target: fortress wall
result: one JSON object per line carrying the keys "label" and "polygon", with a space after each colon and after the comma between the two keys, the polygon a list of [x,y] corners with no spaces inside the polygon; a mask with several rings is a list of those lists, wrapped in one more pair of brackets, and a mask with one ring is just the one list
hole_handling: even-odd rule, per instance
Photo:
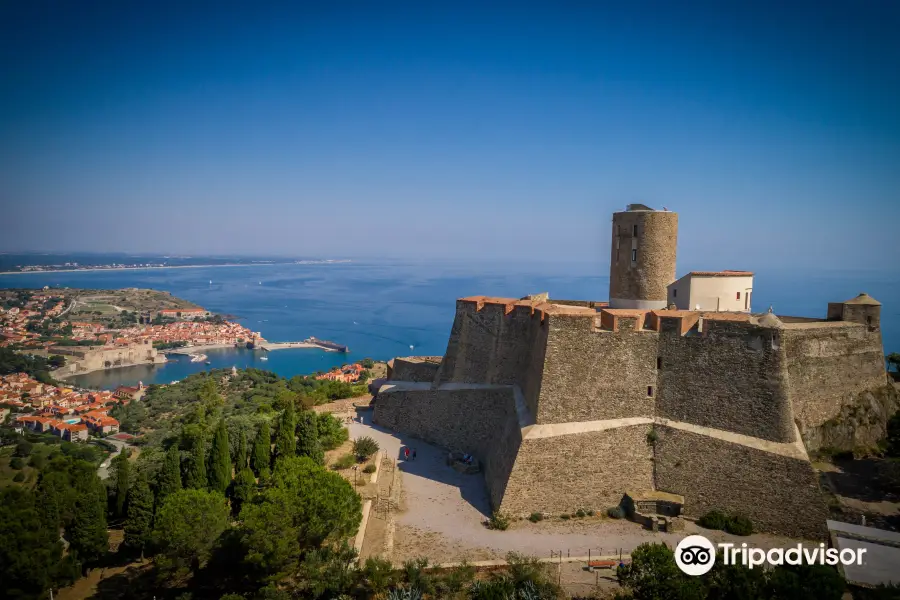
{"label": "fortress wall", "polygon": [[826,323],[788,325],[783,331],[784,345],[786,354],[789,390],[795,416],[801,431],[821,425],[841,412],[842,405],[852,403],[856,395],[885,386],[886,377],[880,332],[868,332],[864,325],[842,322],[824,322]]}
{"label": "fortress wall", "polygon": [[399,358],[393,359],[389,379],[397,381],[420,382],[433,382],[439,369],[441,357],[413,357]]}
{"label": "fortress wall", "polygon": [[484,475],[492,507],[499,507],[506,491],[508,481],[516,459],[522,440],[522,432],[516,419],[508,419],[498,432],[493,442],[489,446],[483,461],[484,469]]}
{"label": "fortress wall", "polygon": [[456,314],[446,354],[438,375],[439,383],[469,383],[511,385],[519,386],[533,415],[537,405],[537,395],[540,388],[546,335],[546,327],[541,320],[542,313],[525,306],[516,306],[507,314],[504,304],[484,303],[479,311],[474,301],[458,301]]}
{"label": "fortress wall", "polygon": [[451,450],[473,453],[482,461],[508,421],[516,421],[515,403],[512,388],[486,388],[430,389],[388,385],[381,389],[375,407],[373,419],[376,424],[409,435]]}
{"label": "fortress wall", "polygon": [[656,373],[657,333],[650,331],[593,331],[593,319],[579,316],[550,315],[549,327],[540,393],[536,416],[537,423],[554,423],[599,420],[639,416],[652,417],[654,412],[654,399],[648,396],[648,386],[656,386]]}
{"label": "fortress wall", "polygon": [[808,461],[784,456],[711,437],[657,425],[658,438],[655,444],[655,477],[657,490],[685,496],[684,514],[697,518],[713,509],[749,516],[756,530],[809,539],[822,539],[826,536],[825,522],[829,514],[820,493],[816,473]]}
{"label": "fortress wall", "polygon": [[508,482],[500,510],[511,515],[526,515],[536,511],[556,514],[573,512],[579,508],[601,511],[618,504],[626,490],[652,490],[653,476],[652,449],[646,441],[649,425],[636,425],[599,431],[523,440]]}
{"label": "fortress wall", "polygon": [[782,350],[777,339],[773,349],[773,330],[755,326],[746,322],[704,320],[702,336],[694,330],[683,336],[667,328],[667,319],[663,319],[663,332],[659,336],[659,356],[661,360],[656,407],[656,416],[731,431],[762,439],[782,442],[793,441],[795,433],[785,379],[786,372]]}

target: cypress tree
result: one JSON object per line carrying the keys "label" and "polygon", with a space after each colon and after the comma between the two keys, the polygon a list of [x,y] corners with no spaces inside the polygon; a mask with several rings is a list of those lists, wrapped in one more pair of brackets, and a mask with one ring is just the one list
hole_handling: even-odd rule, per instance
{"label": "cypress tree", "polygon": [[71,549],[82,564],[95,562],[108,551],[108,539],[105,500],[106,493],[98,479],[79,490],[75,504],[74,517],[66,532],[66,539],[69,540]]}
{"label": "cypress tree", "polygon": [[316,414],[312,411],[306,410],[299,415],[297,426],[297,445],[296,452],[297,456],[306,456],[311,458],[319,464],[324,464],[324,452],[319,437],[317,418]]}
{"label": "cypress tree", "polygon": [[140,550],[142,555],[152,531],[152,525],[154,498],[146,477],[140,475],[129,491],[127,517],[124,529],[124,541],[127,546],[136,550]]}
{"label": "cypress tree", "polygon": [[234,516],[238,516],[244,503],[249,502],[252,498],[256,491],[256,481],[252,471],[249,467],[245,467],[237,473],[232,490],[232,508]]}
{"label": "cypress tree", "polygon": [[293,404],[289,403],[281,415],[279,423],[275,446],[275,458],[292,457],[296,455],[296,444],[295,431],[296,425]]}
{"label": "cypress tree", "polygon": [[158,500],[161,505],[163,500],[171,494],[182,489],[181,466],[181,458],[180,451],[177,444],[173,444],[167,451],[163,468],[160,472],[158,483]]}
{"label": "cypress tree", "polygon": [[115,458],[114,463],[116,474],[115,513],[116,517],[125,517],[125,507],[129,489],[131,484],[130,479],[130,463],[128,459],[128,451],[124,447]]}
{"label": "cypress tree", "polygon": [[246,432],[242,429],[240,430],[238,449],[235,462],[235,472],[238,473],[247,466],[248,456],[248,452]]}
{"label": "cypress tree", "polygon": [[268,421],[263,421],[261,425],[254,443],[253,452],[251,459],[251,468],[258,477],[262,469],[268,469],[270,465],[270,456],[271,438],[270,427]]}
{"label": "cypress tree", "polygon": [[219,424],[216,429],[209,458],[208,481],[209,490],[224,493],[227,489],[231,480],[232,466],[230,458],[228,436],[224,419],[220,419]]}
{"label": "cypress tree", "polygon": [[191,455],[189,467],[185,478],[184,487],[188,489],[206,489],[208,483],[207,476],[206,462],[205,441],[201,435],[195,442]]}

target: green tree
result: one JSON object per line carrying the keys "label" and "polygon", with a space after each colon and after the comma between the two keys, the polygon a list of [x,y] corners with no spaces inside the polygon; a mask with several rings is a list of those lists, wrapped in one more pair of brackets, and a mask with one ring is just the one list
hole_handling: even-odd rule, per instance
{"label": "green tree", "polygon": [[153,537],[162,555],[159,565],[165,570],[183,571],[187,569],[195,571],[207,560],[214,545],[227,526],[229,517],[224,496],[219,493],[196,489],[186,489],[174,493],[165,500],[157,514]]}
{"label": "green tree", "polygon": [[296,445],[295,432],[296,424],[293,403],[288,403],[280,416],[275,445],[275,455],[276,459],[294,457],[296,454]]}
{"label": "green tree", "polygon": [[113,476],[115,479],[115,498],[114,513],[116,517],[124,517],[128,493],[131,483],[131,467],[129,459],[129,452],[127,448],[123,448],[112,461]]}
{"label": "green tree", "polygon": [[170,495],[182,489],[181,460],[181,454],[177,444],[172,444],[166,453],[164,464],[159,474],[158,483],[158,500],[160,504]]}
{"label": "green tree", "polygon": [[894,372],[900,373],[900,353],[894,352],[888,354],[886,358],[886,362],[888,363],[889,367],[893,367]]}
{"label": "green tree", "polygon": [[824,565],[799,565],[795,566],[780,566],[773,569],[768,578],[768,592],[763,598],[798,599],[814,598],[818,600],[837,600],[841,599],[846,589],[846,582],[835,568]]}
{"label": "green tree", "polygon": [[250,501],[256,492],[256,480],[252,471],[249,467],[245,467],[237,473],[233,483],[231,499],[232,501],[232,511],[235,516],[239,515],[242,507],[245,503]]}
{"label": "green tree", "polygon": [[320,442],[324,450],[332,450],[338,447],[349,439],[349,433],[340,420],[333,416],[332,414],[323,412],[318,415],[317,421],[319,437]]}
{"label": "green tree", "polygon": [[70,543],[70,550],[83,565],[93,563],[103,556],[108,550],[108,539],[106,515],[106,491],[99,479],[95,477],[95,481],[88,482],[79,490],[75,501],[74,516],[71,524],[66,529],[66,538]]}
{"label": "green tree", "polygon": [[192,450],[187,473],[184,484],[184,488],[195,489],[206,489],[208,482],[207,476],[206,461],[205,442],[201,435],[195,442]]}
{"label": "green tree", "polygon": [[124,541],[127,546],[135,550],[139,550],[142,554],[150,538],[153,517],[154,497],[149,485],[145,476],[139,476],[129,491],[128,512],[124,528]]}
{"label": "green tree", "polygon": [[631,554],[631,563],[619,568],[616,573],[619,584],[629,590],[635,600],[659,600],[695,598],[699,599],[704,597],[700,578],[690,578],[681,572],[675,563],[673,551],[663,543],[646,543],[638,546]]}
{"label": "green tree", "polygon": [[220,419],[214,435],[212,446],[209,459],[208,479],[209,489],[215,491],[222,493],[226,491],[231,481],[232,466],[230,456],[227,430],[224,419]]}
{"label": "green tree", "polygon": [[264,420],[261,424],[253,446],[253,453],[251,457],[251,466],[255,474],[259,476],[262,469],[268,469],[271,463],[271,436],[269,422]]}
{"label": "green tree", "polygon": [[56,523],[47,523],[33,493],[18,486],[0,488],[0,539],[0,581],[2,585],[0,596],[7,598],[46,598],[46,589],[57,583],[55,575],[60,574],[63,557],[63,548]]}
{"label": "green tree", "polygon": [[297,443],[296,452],[297,456],[306,456],[312,459],[319,464],[324,464],[324,452],[319,438],[318,421],[317,416],[312,410],[305,410],[300,413],[296,428],[297,436]]}
{"label": "green tree", "polygon": [[295,568],[304,552],[321,546],[325,543],[339,542],[356,533],[361,519],[361,501],[349,483],[339,475],[326,470],[307,457],[278,459],[271,487],[264,490],[254,502],[245,504],[241,512],[244,540],[248,550],[247,560],[263,573],[273,578],[277,578]]}
{"label": "green tree", "polygon": [[373,438],[366,436],[355,439],[353,445],[353,451],[357,458],[361,461],[365,460],[376,453],[379,449],[379,446]]}
{"label": "green tree", "polygon": [[242,429],[240,432],[238,448],[235,461],[235,472],[239,472],[248,465],[248,448],[246,432]]}

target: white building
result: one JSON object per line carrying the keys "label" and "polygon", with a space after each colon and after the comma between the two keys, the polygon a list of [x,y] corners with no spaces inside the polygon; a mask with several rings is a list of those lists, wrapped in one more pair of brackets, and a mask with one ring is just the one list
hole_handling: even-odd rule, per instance
{"label": "white building", "polygon": [[753,281],[753,273],[748,271],[736,271],[727,270],[715,272],[703,271],[691,272],[668,285],[668,304],[673,305],[680,310],[723,311],[732,312],[751,312]]}

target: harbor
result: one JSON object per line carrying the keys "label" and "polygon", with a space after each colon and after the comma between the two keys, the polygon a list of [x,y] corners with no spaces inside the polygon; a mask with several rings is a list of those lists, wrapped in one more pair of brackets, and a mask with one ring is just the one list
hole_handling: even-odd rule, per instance
{"label": "harbor", "polygon": [[310,337],[303,341],[281,342],[273,342],[263,341],[256,346],[266,351],[270,351],[286,349],[309,348],[316,348],[331,352],[349,353],[349,349],[346,345],[342,345],[328,340],[320,340],[314,337]]}

